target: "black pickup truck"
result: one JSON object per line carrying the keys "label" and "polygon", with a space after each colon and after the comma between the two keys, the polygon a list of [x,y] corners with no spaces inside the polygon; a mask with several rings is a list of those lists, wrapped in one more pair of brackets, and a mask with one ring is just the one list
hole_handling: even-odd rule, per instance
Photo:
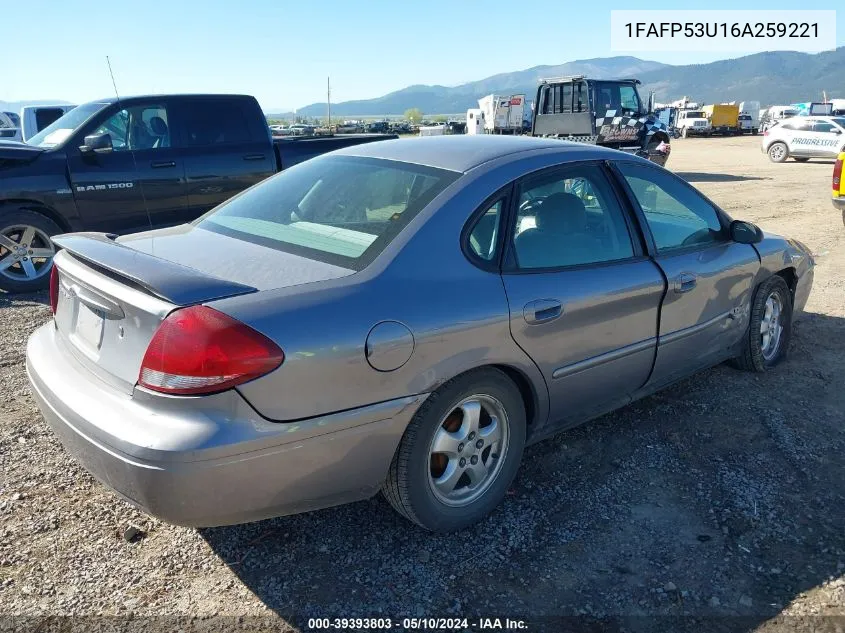
{"label": "black pickup truck", "polygon": [[22,293],[46,287],[55,249],[49,237],[63,232],[85,230],[122,233],[189,222],[246,188],[283,169],[326,152],[356,144],[397,137],[383,134],[273,138],[256,98],[239,95],[168,95],[105,99],[78,106],[25,143],[0,142],[0,289]]}

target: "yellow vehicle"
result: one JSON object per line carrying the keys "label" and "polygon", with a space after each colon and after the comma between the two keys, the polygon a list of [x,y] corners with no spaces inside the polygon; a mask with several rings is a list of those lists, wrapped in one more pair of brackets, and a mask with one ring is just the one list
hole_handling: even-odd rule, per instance
{"label": "yellow vehicle", "polygon": [[715,104],[713,105],[705,105],[702,109],[711,125],[711,133],[729,135],[741,133],[739,126],[739,109],[738,105],[724,104]]}
{"label": "yellow vehicle", "polygon": [[845,224],[845,178],[843,178],[843,164],[845,164],[845,150],[839,154],[834,167],[832,182],[832,200],[834,207],[842,210],[843,224]]}

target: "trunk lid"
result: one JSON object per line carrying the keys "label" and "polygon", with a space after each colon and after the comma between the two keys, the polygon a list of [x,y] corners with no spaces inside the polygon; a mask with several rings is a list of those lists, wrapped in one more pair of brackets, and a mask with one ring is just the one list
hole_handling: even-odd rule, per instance
{"label": "trunk lid", "polygon": [[52,239],[61,249],[53,260],[58,276],[58,296],[55,322],[60,338],[78,361],[105,382],[129,395],[133,392],[144,355],[155,332],[168,314],[178,308],[256,292],[261,290],[332,279],[351,274],[355,271],[309,259],[190,226],[183,226],[120,237],[101,233],[72,233]]}
{"label": "trunk lid", "polygon": [[131,394],[137,381],[142,360],[155,331],[170,312],[179,307],[252,292],[255,288],[231,282],[122,246],[103,233],[59,235],[54,241],[61,247],[54,260],[58,277],[58,296],[54,320],[59,335],[72,355],[84,366],[105,382],[127,394]]}

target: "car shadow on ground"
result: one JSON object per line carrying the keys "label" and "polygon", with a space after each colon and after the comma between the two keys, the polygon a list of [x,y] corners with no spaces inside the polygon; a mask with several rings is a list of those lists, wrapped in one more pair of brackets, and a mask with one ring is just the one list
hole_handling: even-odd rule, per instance
{"label": "car shadow on ground", "polygon": [[700,182],[733,182],[753,180],[772,180],[768,177],[744,176],[731,174],[698,172],[675,172],[676,175],[691,183]]}
{"label": "car shadow on ground", "polygon": [[536,445],[526,450],[520,473],[501,506],[481,524],[451,536],[426,533],[397,516],[381,497],[337,508],[239,526],[199,530],[202,537],[239,578],[273,613],[302,628],[309,617],[383,616],[398,622],[405,616],[527,617],[531,631],[598,630],[638,632],[752,630],[776,617],[785,618],[783,627],[764,630],[796,630],[798,620],[783,611],[812,594],[845,585],[845,499],[841,483],[845,478],[845,390],[840,388],[845,355],[845,319],[810,313],[796,323],[789,360],[765,374],[745,373],[723,365],[699,374],[653,396]]}
{"label": "car shadow on ground", "polygon": [[11,293],[0,291],[0,309],[13,308],[26,304],[39,303],[45,305],[49,305],[49,297],[47,291],[41,291],[34,293]]}

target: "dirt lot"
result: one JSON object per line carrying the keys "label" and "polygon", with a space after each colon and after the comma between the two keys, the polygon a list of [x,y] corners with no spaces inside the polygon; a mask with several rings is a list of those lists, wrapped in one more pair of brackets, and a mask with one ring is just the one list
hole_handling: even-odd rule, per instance
{"label": "dirt lot", "polygon": [[[512,492],[497,513],[476,528],[448,537],[423,533],[394,514],[382,498],[319,512],[236,527],[198,530],[173,527],[144,516],[101,486],[69,458],[43,422],[30,396],[23,363],[28,333],[49,318],[44,297],[0,298],[0,614],[41,617],[8,621],[34,628],[48,615],[133,615],[138,629],[175,628],[173,619],[145,620],[143,615],[245,616],[243,620],[206,620],[211,628],[237,624],[242,628],[286,628],[285,623],[308,631],[308,617],[386,616],[401,624],[402,616],[526,617],[531,631],[575,629],[649,631],[698,630],[829,630],[845,626],[845,320],[845,228],[830,202],[831,162],[771,164],[759,150],[759,138],[685,139],[676,141],[669,165],[734,215],[805,242],[817,256],[815,286],[805,313],[796,325],[790,360],[767,375],[751,375],[720,366],[617,412],[529,449]],[[129,543],[122,536],[130,523],[144,531]],[[838,613],[843,619],[795,617]],[[578,616],[582,619],[554,620],[544,616]]]}

